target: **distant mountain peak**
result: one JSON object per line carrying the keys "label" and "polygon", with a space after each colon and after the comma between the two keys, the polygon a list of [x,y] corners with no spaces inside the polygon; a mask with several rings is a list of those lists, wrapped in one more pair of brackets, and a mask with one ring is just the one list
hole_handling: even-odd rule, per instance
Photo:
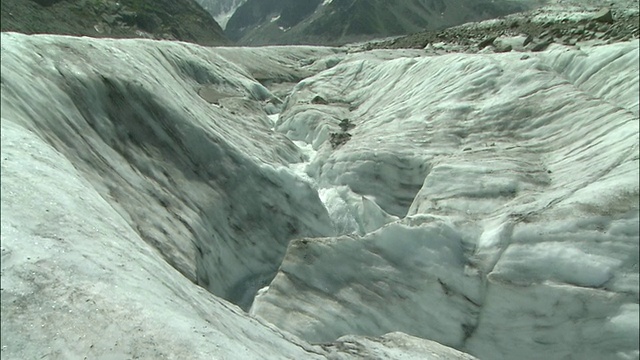
{"label": "distant mountain peak", "polygon": [[221,27],[224,30],[229,20],[235,12],[237,8],[244,4],[248,0],[196,0],[215,20]]}
{"label": "distant mountain peak", "polygon": [[399,35],[404,35],[420,31],[446,28],[468,22],[482,20],[521,11],[528,9],[528,3],[511,0],[405,0],[391,2],[383,0],[311,0],[302,2],[295,0],[248,0],[239,6],[226,24],[225,30],[228,37],[240,44],[249,45],[282,44],[316,44],[337,45],[355,41]]}

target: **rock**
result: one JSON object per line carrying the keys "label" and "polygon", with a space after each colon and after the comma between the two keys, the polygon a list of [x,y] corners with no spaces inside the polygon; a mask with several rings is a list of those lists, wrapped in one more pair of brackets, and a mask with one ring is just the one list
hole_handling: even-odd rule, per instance
{"label": "rock", "polygon": [[533,41],[533,37],[530,35],[528,35],[524,41],[523,44],[523,46],[526,46]]}
{"label": "rock", "polygon": [[61,1],[62,0],[31,0],[37,3],[42,6],[46,6],[47,7],[55,4]]}
{"label": "rock", "polygon": [[340,133],[331,133],[330,136],[330,142],[333,149],[335,149],[340,146],[344,144],[351,139],[352,135],[348,133],[342,132]]}
{"label": "rock", "polygon": [[318,104],[327,105],[328,103],[328,101],[319,95],[316,95],[311,101],[312,104]]}
{"label": "rock", "polygon": [[598,12],[594,15],[592,19],[597,22],[608,23],[613,23],[614,21],[610,8],[604,8]]}
{"label": "rock", "polygon": [[106,11],[112,14],[114,14],[118,12],[122,7],[121,3],[117,2],[109,2],[105,4],[106,6]]}
{"label": "rock", "polygon": [[101,24],[96,24],[95,26],[94,24],[94,30],[97,32],[95,33],[101,34],[105,32],[104,26]]}
{"label": "rock", "polygon": [[136,25],[141,29],[145,31],[152,32],[157,29],[162,25],[162,21],[159,16],[153,13],[138,13],[136,19]]}
{"label": "rock", "polygon": [[350,123],[349,119],[342,119],[339,125],[342,131],[345,132],[355,127],[355,124]]}
{"label": "rock", "polygon": [[495,51],[495,52],[500,53],[509,52],[513,50],[513,47],[510,45],[502,45],[500,46],[496,46]]}
{"label": "rock", "polygon": [[577,28],[578,29],[574,29],[569,32],[573,35],[582,35],[584,32],[584,27],[583,29]]}
{"label": "rock", "polygon": [[478,48],[481,49],[493,44],[493,43],[496,39],[496,37],[494,35],[483,40],[478,44]]}
{"label": "rock", "polygon": [[544,50],[553,42],[549,41],[542,41],[532,46],[531,49],[532,52],[539,52]]}
{"label": "rock", "polygon": [[113,26],[117,19],[117,16],[113,15],[104,14],[100,17],[105,21],[106,24]]}
{"label": "rock", "polygon": [[119,20],[126,24],[130,26],[135,25],[136,21],[137,13],[133,11],[121,11],[117,16],[118,20]]}

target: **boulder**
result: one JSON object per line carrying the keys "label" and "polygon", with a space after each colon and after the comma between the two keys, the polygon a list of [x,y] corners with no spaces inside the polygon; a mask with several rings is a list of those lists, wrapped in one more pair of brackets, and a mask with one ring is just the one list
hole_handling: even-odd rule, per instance
{"label": "boulder", "polygon": [[327,105],[328,103],[328,101],[321,96],[320,95],[316,95],[311,101],[312,104],[316,104]]}
{"label": "boulder", "polygon": [[539,52],[545,50],[552,42],[553,41],[546,40],[537,43],[531,46],[530,50],[533,52]]}
{"label": "boulder", "polygon": [[495,52],[500,53],[509,52],[513,50],[513,48],[512,46],[507,44],[508,45],[500,45],[495,47]]}
{"label": "boulder", "polygon": [[483,40],[478,44],[478,48],[481,49],[493,44],[493,43],[496,39],[495,35],[491,37],[489,37]]}
{"label": "boulder", "polygon": [[613,23],[614,21],[611,10],[610,8],[603,8],[603,9],[599,11],[594,15],[592,19],[595,21],[605,23]]}

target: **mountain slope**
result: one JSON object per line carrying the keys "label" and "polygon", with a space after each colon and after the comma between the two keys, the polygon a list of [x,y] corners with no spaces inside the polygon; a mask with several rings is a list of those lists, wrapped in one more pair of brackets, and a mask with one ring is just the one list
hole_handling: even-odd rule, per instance
{"label": "mountain slope", "polygon": [[1,30],[19,32],[29,34],[42,33],[99,37],[133,38],[137,37],[186,41],[204,45],[220,45],[229,43],[221,28],[201,6],[193,0],[65,0],[2,0],[1,5]]}
{"label": "mountain slope", "polygon": [[496,1],[485,0],[481,1],[463,0],[444,1],[440,0],[403,0],[394,2],[379,0],[338,0],[326,1],[314,0],[302,3],[291,0],[247,0],[230,19],[226,28],[227,35],[240,43],[253,45],[274,43],[283,44],[309,43],[322,44],[340,44],[352,41],[412,33],[426,29],[439,29],[471,21],[486,19],[524,10],[532,6],[530,2],[502,0]]}
{"label": "mountain slope", "polygon": [[196,0],[216,21],[223,29],[225,28],[227,23],[238,7],[240,7],[247,0]]}

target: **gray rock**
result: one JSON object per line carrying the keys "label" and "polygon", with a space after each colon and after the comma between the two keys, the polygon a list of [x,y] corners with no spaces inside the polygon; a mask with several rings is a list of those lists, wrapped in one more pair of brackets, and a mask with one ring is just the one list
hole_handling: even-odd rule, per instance
{"label": "gray rock", "polygon": [[47,7],[52,5],[61,1],[62,0],[32,0],[35,2],[42,6],[43,6]]}
{"label": "gray rock", "polygon": [[604,8],[598,12],[594,15],[592,19],[595,21],[605,23],[613,23],[614,21],[610,8]]}
{"label": "gray rock", "polygon": [[333,150],[334,149],[344,144],[350,140],[352,136],[351,134],[345,132],[342,132],[338,133],[331,133],[330,136],[330,142],[332,146]]}
{"label": "gray rock", "polygon": [[478,48],[481,49],[493,44],[493,43],[496,39],[495,35],[491,37],[489,37],[483,40],[478,44]]}
{"label": "gray rock", "polygon": [[544,41],[537,43],[531,47],[531,51],[534,52],[539,52],[545,50],[552,42],[547,40],[545,41]]}
{"label": "gray rock", "polygon": [[584,34],[584,29],[582,29],[576,28],[578,29],[573,29],[570,33],[573,35],[580,35]]}
{"label": "gray rock", "polygon": [[500,45],[495,47],[495,52],[500,53],[509,52],[513,50],[513,47],[510,45]]}
{"label": "gray rock", "polygon": [[119,20],[126,24],[130,26],[135,25],[136,21],[137,13],[133,11],[121,11],[117,16]]}
{"label": "gray rock", "polygon": [[353,124],[348,120],[350,119],[342,119],[339,125],[342,131],[345,132],[355,127],[355,124]]}
{"label": "gray rock", "polygon": [[136,25],[141,29],[145,31],[152,32],[161,27],[162,23],[161,18],[157,15],[153,13],[138,13],[136,19]]}
{"label": "gray rock", "polygon": [[321,96],[320,95],[316,95],[311,101],[312,104],[318,104],[327,105],[328,103],[328,101]]}
{"label": "gray rock", "polygon": [[113,15],[103,14],[101,17],[105,22],[106,23],[112,26],[113,26],[117,19],[117,16]]}

